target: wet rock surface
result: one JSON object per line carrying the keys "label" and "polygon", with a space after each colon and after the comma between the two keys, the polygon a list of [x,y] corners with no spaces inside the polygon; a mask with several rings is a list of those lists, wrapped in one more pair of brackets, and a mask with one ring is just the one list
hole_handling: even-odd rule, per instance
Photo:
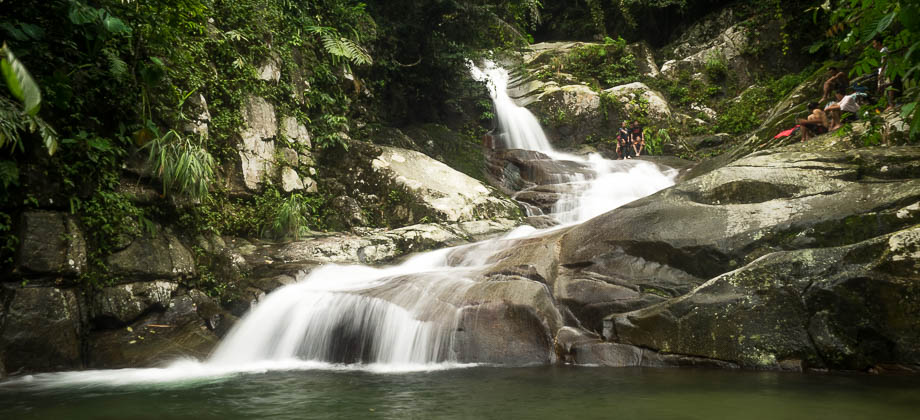
{"label": "wet rock surface", "polygon": [[[524,240],[494,257],[497,262],[482,277],[532,282],[546,285],[556,311],[537,310],[533,313],[558,313],[566,328],[552,332],[549,322],[538,332],[554,334],[560,361],[617,366],[703,366],[784,370],[825,369],[865,370],[881,365],[920,366],[916,349],[920,347],[920,282],[917,224],[920,216],[920,182],[914,169],[920,158],[917,148],[869,149],[838,152],[773,151],[757,153],[581,224],[543,237]],[[572,328],[582,334],[572,340]],[[559,340],[568,343],[559,351]]]}

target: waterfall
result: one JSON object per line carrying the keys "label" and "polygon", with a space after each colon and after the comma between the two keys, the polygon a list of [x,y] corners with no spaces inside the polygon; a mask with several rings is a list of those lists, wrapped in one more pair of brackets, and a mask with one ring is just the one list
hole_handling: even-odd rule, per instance
{"label": "waterfall", "polygon": [[487,61],[482,68],[470,64],[473,77],[486,83],[493,101],[499,129],[499,143],[508,149],[522,149],[540,152],[557,161],[565,161],[590,169],[591,175],[576,173],[561,174],[554,182],[562,187],[563,195],[554,205],[550,216],[565,225],[582,222],[634,200],[651,194],[673,184],[673,173],[665,174],[655,165],[637,160],[625,161],[609,161],[594,153],[584,157],[559,152],[553,149],[537,119],[529,110],[516,104],[507,91],[510,81],[510,76],[507,70]]}
{"label": "waterfall", "polygon": [[[397,366],[410,366],[457,361],[452,342],[461,311],[460,304],[465,293],[474,283],[474,273],[485,267],[490,256],[503,249],[505,241],[488,241],[465,247],[434,251],[416,256],[397,266],[384,268],[328,265],[299,278],[299,282],[275,291],[250,311],[226,337],[208,362],[217,365],[244,364],[267,360],[281,361],[295,359],[340,363],[364,363]],[[611,162],[594,155],[584,158],[557,152],[550,145],[535,116],[526,109],[517,105],[506,93],[509,78],[507,70],[488,64],[484,69],[471,67],[474,77],[488,82],[501,132],[502,142],[509,147],[537,151],[557,160],[566,160],[586,169],[588,174],[565,174],[552,181],[568,190],[555,206],[551,215],[564,224],[580,222],[671,185],[672,179],[650,163],[638,161]]]}
{"label": "waterfall", "polygon": [[[166,382],[223,376],[243,372],[260,372],[277,369],[363,369],[386,372],[440,369],[459,366],[453,339],[463,310],[465,293],[475,284],[476,274],[487,267],[491,258],[524,237],[542,233],[526,225],[514,230],[503,238],[419,254],[396,266],[379,268],[362,266],[325,265],[306,275],[298,274],[296,283],[277,289],[256,305],[236,323],[209,359],[203,362],[180,360],[165,368],[56,373],[36,375],[27,379],[49,385],[106,383],[113,384]],[[580,173],[560,175],[549,181],[565,192],[549,214],[563,224],[578,223],[673,184],[673,174],[662,173],[656,165],[640,161],[608,161],[597,155],[579,157],[554,151],[535,117],[525,108],[519,106],[507,95],[508,73],[504,69],[487,65],[484,70],[472,67],[473,76],[489,82],[503,141],[507,146],[539,152],[556,161],[565,161],[580,168]]]}
{"label": "waterfall", "polygon": [[487,84],[494,106],[495,114],[499,128],[499,136],[501,143],[511,149],[531,150],[551,154],[555,153],[536,117],[526,108],[518,106],[508,94],[507,90],[510,77],[506,69],[497,66],[488,61],[482,69],[471,64],[471,71],[474,78]]}

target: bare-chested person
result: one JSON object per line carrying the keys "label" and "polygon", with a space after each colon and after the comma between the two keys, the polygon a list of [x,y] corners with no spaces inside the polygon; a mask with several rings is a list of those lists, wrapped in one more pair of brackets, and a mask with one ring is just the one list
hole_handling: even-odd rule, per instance
{"label": "bare-chested person", "polygon": [[829,78],[824,82],[823,89],[823,95],[817,103],[822,104],[827,100],[830,99],[834,91],[848,88],[849,80],[846,74],[833,66],[828,68],[828,72]]}
{"label": "bare-chested person", "polygon": [[803,142],[814,136],[827,133],[828,131],[828,121],[825,112],[821,109],[817,103],[812,102],[808,104],[808,108],[811,112],[806,119],[801,119],[797,120],[797,123],[802,126],[802,140]]}

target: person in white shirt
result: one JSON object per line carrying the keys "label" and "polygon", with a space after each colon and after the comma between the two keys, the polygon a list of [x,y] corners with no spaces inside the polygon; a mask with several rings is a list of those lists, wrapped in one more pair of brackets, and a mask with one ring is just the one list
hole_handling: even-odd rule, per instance
{"label": "person in white shirt", "polygon": [[892,84],[891,78],[887,76],[887,64],[889,51],[886,46],[885,48],[879,39],[872,39],[872,46],[878,50],[882,56],[877,75],[877,89],[879,94],[885,94],[887,105],[886,111],[892,109],[894,105],[894,90],[890,88]]}
{"label": "person in white shirt", "polygon": [[853,114],[857,114],[860,108],[855,99],[855,95],[845,95],[845,90],[837,90],[835,94],[837,101],[832,104],[827,106],[824,110],[828,116],[830,121],[830,126],[829,128],[831,131],[840,128],[841,124],[841,116],[842,112],[847,112]]}

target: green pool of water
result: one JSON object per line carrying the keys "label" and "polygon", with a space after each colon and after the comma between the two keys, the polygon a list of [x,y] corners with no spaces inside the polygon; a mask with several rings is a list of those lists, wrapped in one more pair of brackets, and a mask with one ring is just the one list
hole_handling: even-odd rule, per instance
{"label": "green pool of water", "polygon": [[920,377],[910,376],[829,375],[677,369],[626,369],[571,367],[501,368],[473,367],[443,371],[389,374],[354,371],[316,370],[238,374],[223,377],[153,384],[44,386],[19,382],[0,386],[0,419],[240,419],[261,418],[284,419],[527,419],[886,419],[920,419]]}

